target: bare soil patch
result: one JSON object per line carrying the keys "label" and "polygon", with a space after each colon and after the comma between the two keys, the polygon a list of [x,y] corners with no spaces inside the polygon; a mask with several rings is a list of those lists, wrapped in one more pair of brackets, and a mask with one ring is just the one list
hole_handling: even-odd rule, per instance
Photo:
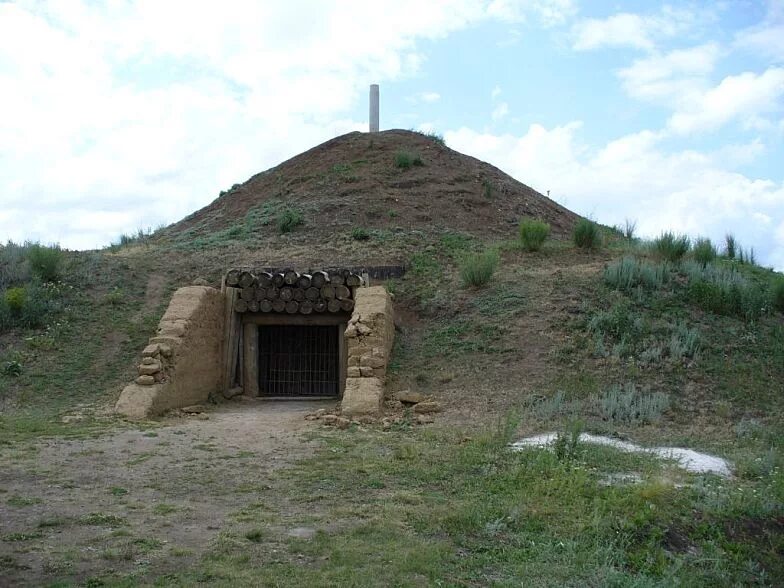
{"label": "bare soil patch", "polygon": [[32,444],[3,446],[0,452],[0,585],[41,585],[60,578],[81,581],[110,569],[125,575],[134,571],[161,575],[200,558],[215,540],[232,514],[262,501],[267,509],[285,499],[273,493],[269,478],[275,470],[312,452],[312,444],[302,436],[317,425],[304,419],[306,413],[332,404],[320,402],[284,403],[250,401],[225,404],[203,415],[169,418],[148,429],[131,429],[94,439],[72,441],[52,439]]}

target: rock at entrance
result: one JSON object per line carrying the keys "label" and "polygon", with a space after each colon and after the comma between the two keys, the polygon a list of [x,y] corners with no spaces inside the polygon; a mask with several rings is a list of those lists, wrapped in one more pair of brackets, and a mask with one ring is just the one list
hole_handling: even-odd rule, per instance
{"label": "rock at entrance", "polygon": [[189,414],[197,414],[206,412],[206,408],[201,405],[192,405],[181,408],[182,412]]}
{"label": "rock at entrance", "polygon": [[426,402],[421,402],[415,405],[413,409],[414,412],[420,414],[427,414],[439,412],[441,411],[441,407],[439,403],[434,401],[424,401]]}
{"label": "rock at entrance", "polygon": [[150,375],[139,375],[135,380],[135,384],[142,386],[151,386],[156,383],[154,376]]}
{"label": "rock at entrance", "polygon": [[341,406],[341,412],[343,416],[350,417],[362,415],[377,415],[381,413],[383,402],[384,390],[382,381],[377,378],[368,377],[366,378],[348,378],[346,381],[346,386]]}
{"label": "rock at entrance", "polygon": [[395,394],[396,399],[406,405],[412,405],[424,402],[426,400],[425,396],[417,392],[413,392],[409,390],[403,390]]}
{"label": "rock at entrance", "polygon": [[153,375],[161,371],[161,365],[158,361],[154,361],[151,363],[144,363],[139,366],[138,369],[140,375]]}

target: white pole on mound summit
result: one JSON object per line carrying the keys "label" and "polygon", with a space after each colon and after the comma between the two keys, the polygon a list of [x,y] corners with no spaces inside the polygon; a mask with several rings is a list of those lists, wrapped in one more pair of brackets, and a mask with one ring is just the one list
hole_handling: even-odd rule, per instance
{"label": "white pole on mound summit", "polygon": [[379,84],[372,84],[370,87],[369,121],[369,132],[374,133],[379,132]]}

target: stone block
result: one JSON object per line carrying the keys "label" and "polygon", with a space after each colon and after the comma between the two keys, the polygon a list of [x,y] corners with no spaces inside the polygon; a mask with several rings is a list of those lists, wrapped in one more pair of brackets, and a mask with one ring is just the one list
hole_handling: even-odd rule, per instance
{"label": "stone block", "polygon": [[161,371],[161,366],[160,362],[155,361],[150,364],[143,364],[138,367],[138,371],[141,376],[149,375],[153,375]]}
{"label": "stone block", "polygon": [[360,357],[356,355],[354,355],[348,357],[348,367],[357,366],[357,368],[360,364]]}
{"label": "stone block", "polygon": [[439,412],[441,411],[441,407],[439,403],[434,401],[425,401],[417,404],[413,406],[413,411],[418,414],[429,414]]}
{"label": "stone block", "polygon": [[341,414],[346,417],[352,417],[362,415],[379,415],[382,411],[384,391],[383,384],[380,379],[372,378],[348,378],[346,382],[346,386],[341,406]]}
{"label": "stone block", "polygon": [[363,355],[360,359],[360,366],[374,368],[379,368],[384,367],[386,363],[383,358],[370,355]]}
{"label": "stone block", "polygon": [[146,346],[142,353],[142,357],[153,357],[157,355],[160,351],[160,344],[154,343]]}
{"label": "stone block", "polygon": [[136,384],[143,386],[151,386],[155,384],[155,378],[151,375],[139,375],[135,380]]}
{"label": "stone block", "polygon": [[370,377],[374,376],[374,372],[373,368],[362,366],[361,365],[359,369],[361,377]]}
{"label": "stone block", "polygon": [[360,368],[356,366],[351,366],[347,368],[347,378],[357,378],[361,376]]}

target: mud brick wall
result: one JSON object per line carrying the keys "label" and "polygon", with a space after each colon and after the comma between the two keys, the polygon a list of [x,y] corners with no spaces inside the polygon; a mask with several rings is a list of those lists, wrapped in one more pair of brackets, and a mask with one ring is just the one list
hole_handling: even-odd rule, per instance
{"label": "mud brick wall", "polygon": [[356,293],[356,302],[353,314],[345,332],[348,362],[346,384],[341,410],[344,415],[379,414],[383,404],[384,384],[394,342],[394,317],[391,297],[383,286],[359,288]]}
{"label": "mud brick wall", "polygon": [[222,374],[222,347],[224,312],[224,300],[220,291],[206,286],[189,286],[177,290],[160,322],[156,333],[142,353],[142,360],[138,367],[139,376],[123,390],[115,407],[116,411],[130,418],[140,419],[160,414],[168,409],[181,407],[206,401],[210,394],[220,390]]}

